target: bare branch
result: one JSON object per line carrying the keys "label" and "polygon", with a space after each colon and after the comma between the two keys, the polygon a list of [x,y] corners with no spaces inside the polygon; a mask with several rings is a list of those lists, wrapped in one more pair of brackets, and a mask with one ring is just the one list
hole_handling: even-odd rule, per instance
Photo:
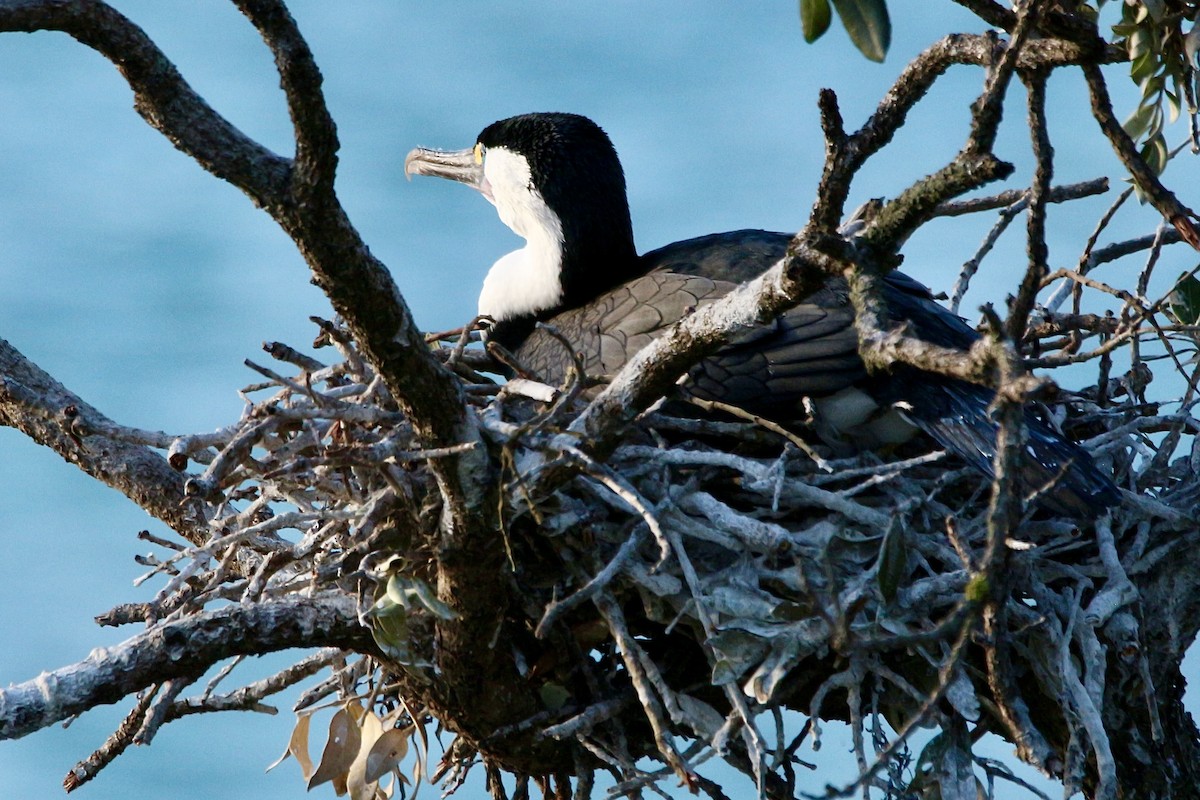
{"label": "bare branch", "polygon": [[1028,264],[1017,294],[1012,303],[1006,325],[1008,338],[1018,342],[1023,341],[1028,320],[1044,277],[1048,271],[1048,248],[1045,241],[1047,200],[1053,175],[1053,148],[1050,141],[1045,111],[1046,74],[1034,73],[1025,78],[1028,95],[1028,123],[1036,165],[1033,183],[1029,192],[1029,211],[1027,227]]}
{"label": "bare branch", "polygon": [[362,651],[374,649],[369,632],[359,624],[353,601],[343,596],[304,597],[292,596],[284,599],[230,606],[177,621],[159,624],[113,648],[97,651],[82,662],[47,673],[29,681],[0,689],[0,739],[18,738],[99,705],[113,702],[153,684],[177,678],[196,677],[220,660],[239,654],[257,655],[293,647],[333,646]]}
{"label": "bare branch", "polygon": [[[991,210],[1004,209],[1013,206],[1019,206],[1019,210],[1024,210],[1028,203],[1029,191],[1025,189],[1014,189],[1004,191],[992,196],[945,202],[939,205],[934,212],[934,217],[951,217]],[[1093,180],[1052,187],[1046,198],[1048,203],[1060,203],[1108,192],[1109,182],[1107,178],[1098,178]]]}
{"label": "bare branch", "polygon": [[52,449],[65,459],[99,480],[124,494],[148,512],[194,543],[200,543],[208,537],[204,522],[187,499],[184,489],[184,476],[173,468],[163,456],[146,446],[128,443],[98,431],[114,429],[118,426],[27,359],[7,342],[0,339],[0,424],[20,430],[36,442]]}
{"label": "bare branch", "polygon": [[0,3],[0,31],[61,30],[106,57],[121,71],[135,93],[135,109],[146,121],[207,170],[245,191],[258,206],[277,201],[286,191],[290,170],[289,161],[256,143],[216,112],[194,91],[160,49],[135,24],[101,0],[5,0]]}

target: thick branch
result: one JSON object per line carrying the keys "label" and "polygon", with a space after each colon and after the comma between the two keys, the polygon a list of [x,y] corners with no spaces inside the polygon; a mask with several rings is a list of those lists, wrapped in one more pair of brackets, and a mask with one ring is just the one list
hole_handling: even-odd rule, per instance
{"label": "thick branch", "polygon": [[307,196],[332,195],[339,145],[335,123],[325,103],[321,88],[323,79],[312,53],[285,4],[279,0],[235,0],[238,7],[252,22],[273,54],[296,135],[296,154],[292,188],[300,200]]}
{"label": "thick branch", "polygon": [[[350,223],[333,190],[337,137],[321,91],[321,78],[311,53],[282,2],[278,0],[244,0],[240,5],[274,51],[296,130],[297,163],[275,155],[245,136],[204,102],[142,30],[100,0],[0,0],[0,31],[61,30],[102,54],[116,65],[135,91],[137,111],[153,126],[210,172],[244,190],[288,232],[311,268],[314,276],[412,422],[424,448],[440,448],[479,440],[456,379],[429,352],[390,273],[370,252]],[[447,507],[447,530],[469,530],[495,506],[486,501],[487,465],[484,453],[473,451],[434,466]]]}
{"label": "thick branch", "polygon": [[[291,190],[286,202],[266,209],[293,239],[313,272],[314,281],[324,292],[411,421],[424,449],[480,444],[479,432],[456,379],[431,353],[388,269],[371,254],[348,218],[335,193],[337,134],[321,89],[322,77],[309,48],[282,0],[239,0],[238,6],[254,24],[274,54],[296,134],[297,152]],[[490,468],[484,448],[473,448],[432,465],[444,499],[443,531],[450,546],[463,546],[453,536],[494,530],[494,504],[489,500]]]}
{"label": "thick branch", "polygon": [[1040,14],[1040,0],[1026,0],[1015,5],[1019,8],[1017,20],[1007,44],[994,68],[990,69],[984,91],[973,106],[971,132],[965,148],[965,152],[980,154],[991,153],[997,134],[1003,111],[1003,103],[1012,74],[1016,70],[1019,56],[1034,29]]}
{"label": "thick branch", "polygon": [[34,679],[0,690],[0,739],[18,738],[101,704],[111,704],[154,683],[181,677],[197,677],[220,660],[237,655],[259,655],[289,648],[331,646],[371,653],[374,647],[369,631],[359,624],[353,599],[343,596],[306,597],[292,596],[285,599],[255,604],[234,605],[156,626],[114,647],[96,651],[83,661],[42,675]]}
{"label": "thick branch", "polygon": [[[241,185],[293,239],[319,285],[411,424],[420,449],[453,453],[429,463],[441,501],[437,596],[457,613],[438,622],[438,665],[446,685],[458,688],[447,701],[456,711],[470,708],[471,732],[477,739],[527,713],[538,701],[533,694],[498,707],[489,694],[495,686],[524,686],[505,648],[480,648],[500,630],[510,592],[502,536],[498,536],[496,481],[475,418],[456,377],[433,356],[387,268],[373,256],[349,220],[334,190],[338,136],[322,95],[321,76],[306,42],[281,0],[241,0],[238,4],[273,51],[295,130],[297,154],[295,163],[271,155],[267,177],[239,166],[264,152],[239,134],[203,103],[141,31],[99,0],[0,0],[0,29],[64,29],[116,63],[137,91],[139,112],[181,148],[219,176]],[[228,150],[232,161],[218,160]]]}
{"label": "thick branch", "polygon": [[1013,171],[1013,165],[998,159],[990,153],[972,154],[963,152],[953,161],[935,173],[916,182],[891,202],[884,205],[862,236],[862,244],[874,254],[885,258],[916,229],[933,217],[941,203],[993,181],[1008,177]]}
{"label": "thick branch", "polygon": [[257,205],[263,205],[284,194],[290,170],[290,162],[253,141],[216,112],[193,90],[166,56],[137,25],[108,5],[97,0],[0,0],[0,31],[34,32],[41,30],[63,31],[110,60],[120,71],[135,93],[135,109],[150,125],[165,135],[176,147],[196,160],[202,167],[246,192]]}
{"label": "thick branch", "polygon": [[[6,341],[0,339],[0,424],[20,430],[36,442],[52,449],[66,460],[111,487],[119,491],[193,543],[199,544],[207,539],[208,532],[204,524],[191,513],[192,506],[185,502],[184,475],[172,468],[163,456],[146,446],[132,444],[97,432],[107,427],[116,427],[103,415],[27,359]],[[76,430],[91,432],[81,436]]]}

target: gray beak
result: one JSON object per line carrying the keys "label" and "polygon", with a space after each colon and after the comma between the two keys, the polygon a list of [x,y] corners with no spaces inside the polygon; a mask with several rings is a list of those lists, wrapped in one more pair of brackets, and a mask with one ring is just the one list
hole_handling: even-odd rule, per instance
{"label": "gray beak", "polygon": [[475,148],[469,148],[457,151],[444,151],[417,147],[409,152],[405,161],[405,175],[410,178],[414,175],[425,175],[443,178],[466,184],[486,195],[484,175],[482,163],[477,162]]}

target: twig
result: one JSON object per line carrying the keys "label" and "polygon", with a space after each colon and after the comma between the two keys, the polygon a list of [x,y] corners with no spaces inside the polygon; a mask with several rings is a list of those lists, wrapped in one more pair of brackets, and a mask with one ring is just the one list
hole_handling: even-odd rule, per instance
{"label": "twig", "polygon": [[148,688],[138,697],[134,706],[127,714],[115,732],[110,735],[103,745],[95,751],[86,759],[76,764],[63,780],[64,790],[69,793],[91,780],[126,749],[139,729],[146,713],[157,693],[159,687],[153,686]]}

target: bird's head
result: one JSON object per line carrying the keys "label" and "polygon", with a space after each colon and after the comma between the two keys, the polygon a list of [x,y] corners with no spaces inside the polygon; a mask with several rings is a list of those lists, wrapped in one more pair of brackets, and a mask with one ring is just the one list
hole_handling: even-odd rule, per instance
{"label": "bird's head", "polygon": [[457,151],[416,148],[405,158],[406,175],[429,175],[454,180],[475,188],[494,204],[501,220],[528,243],[525,247],[500,259],[489,274],[480,298],[480,311],[500,321],[524,316],[540,317],[587,302],[607,289],[629,279],[637,266],[623,172],[613,144],[601,128],[585,116],[562,113],[532,113],[500,120],[484,128],[473,147]]}

